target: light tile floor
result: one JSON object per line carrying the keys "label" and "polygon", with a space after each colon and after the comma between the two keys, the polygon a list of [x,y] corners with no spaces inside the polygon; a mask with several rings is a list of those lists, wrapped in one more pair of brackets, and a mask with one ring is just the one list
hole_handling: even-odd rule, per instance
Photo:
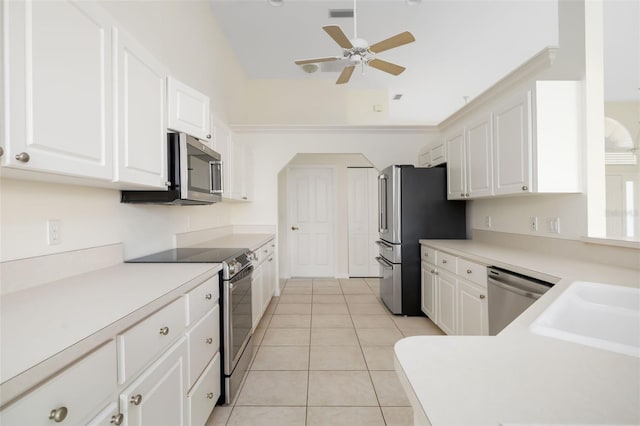
{"label": "light tile floor", "polygon": [[255,349],[255,355],[244,383],[234,403],[228,406],[217,406],[206,426],[231,425],[255,426],[316,425],[381,425],[408,426],[413,424],[412,410],[394,370],[393,357],[393,346],[396,341],[406,336],[444,334],[427,317],[399,317],[390,314],[380,301],[378,279],[357,279],[339,280],[326,279],[292,279],[281,282],[281,297],[274,297],[252,338]]}

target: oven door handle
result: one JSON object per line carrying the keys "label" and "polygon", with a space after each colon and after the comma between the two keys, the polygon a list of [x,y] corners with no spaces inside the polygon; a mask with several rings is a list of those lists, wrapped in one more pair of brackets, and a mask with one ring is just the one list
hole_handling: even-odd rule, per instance
{"label": "oven door handle", "polygon": [[375,259],[383,268],[388,269],[393,269],[393,268],[392,264],[387,261],[383,258],[379,256],[377,257],[375,257]]}

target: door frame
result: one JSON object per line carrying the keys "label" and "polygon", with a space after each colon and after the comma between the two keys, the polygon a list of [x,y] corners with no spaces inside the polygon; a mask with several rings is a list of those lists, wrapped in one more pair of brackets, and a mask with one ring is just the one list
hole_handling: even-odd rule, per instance
{"label": "door frame", "polygon": [[294,277],[293,270],[293,246],[293,235],[290,229],[292,225],[291,223],[292,213],[292,177],[291,173],[293,170],[308,169],[326,169],[331,171],[332,179],[331,192],[332,190],[331,203],[331,210],[330,214],[331,220],[329,235],[330,239],[330,249],[334,252],[330,254],[333,258],[331,276],[336,278],[337,254],[336,239],[337,210],[336,206],[337,202],[336,185],[336,172],[337,166],[333,165],[325,165],[320,164],[316,165],[289,165],[286,169],[286,218],[285,222],[287,237],[287,243],[288,273],[289,277]]}

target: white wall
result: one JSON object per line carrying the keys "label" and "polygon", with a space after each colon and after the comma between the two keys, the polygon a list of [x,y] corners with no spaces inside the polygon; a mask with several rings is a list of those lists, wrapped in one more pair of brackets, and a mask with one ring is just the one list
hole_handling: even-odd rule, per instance
{"label": "white wall", "polygon": [[[184,207],[125,205],[119,203],[119,191],[97,188],[4,179],[0,179],[0,260],[5,261],[120,242],[124,243],[125,257],[129,258],[172,247],[174,233],[232,224],[232,206],[228,204]],[[172,75],[209,96],[214,110],[220,117],[232,121],[233,117],[243,115],[245,77],[220,30],[207,1],[151,1],[121,2],[103,1],[102,5],[124,29],[132,35],[166,66]],[[48,247],[46,239],[46,223],[47,219],[60,219],[62,244]]]}

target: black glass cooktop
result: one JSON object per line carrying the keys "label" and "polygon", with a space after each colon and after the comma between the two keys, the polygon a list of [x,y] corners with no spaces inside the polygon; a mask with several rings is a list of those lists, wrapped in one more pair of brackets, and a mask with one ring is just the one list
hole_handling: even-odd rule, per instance
{"label": "black glass cooktop", "polygon": [[177,248],[160,252],[134,259],[127,260],[126,263],[218,263],[230,260],[240,256],[249,250],[245,248]]}

